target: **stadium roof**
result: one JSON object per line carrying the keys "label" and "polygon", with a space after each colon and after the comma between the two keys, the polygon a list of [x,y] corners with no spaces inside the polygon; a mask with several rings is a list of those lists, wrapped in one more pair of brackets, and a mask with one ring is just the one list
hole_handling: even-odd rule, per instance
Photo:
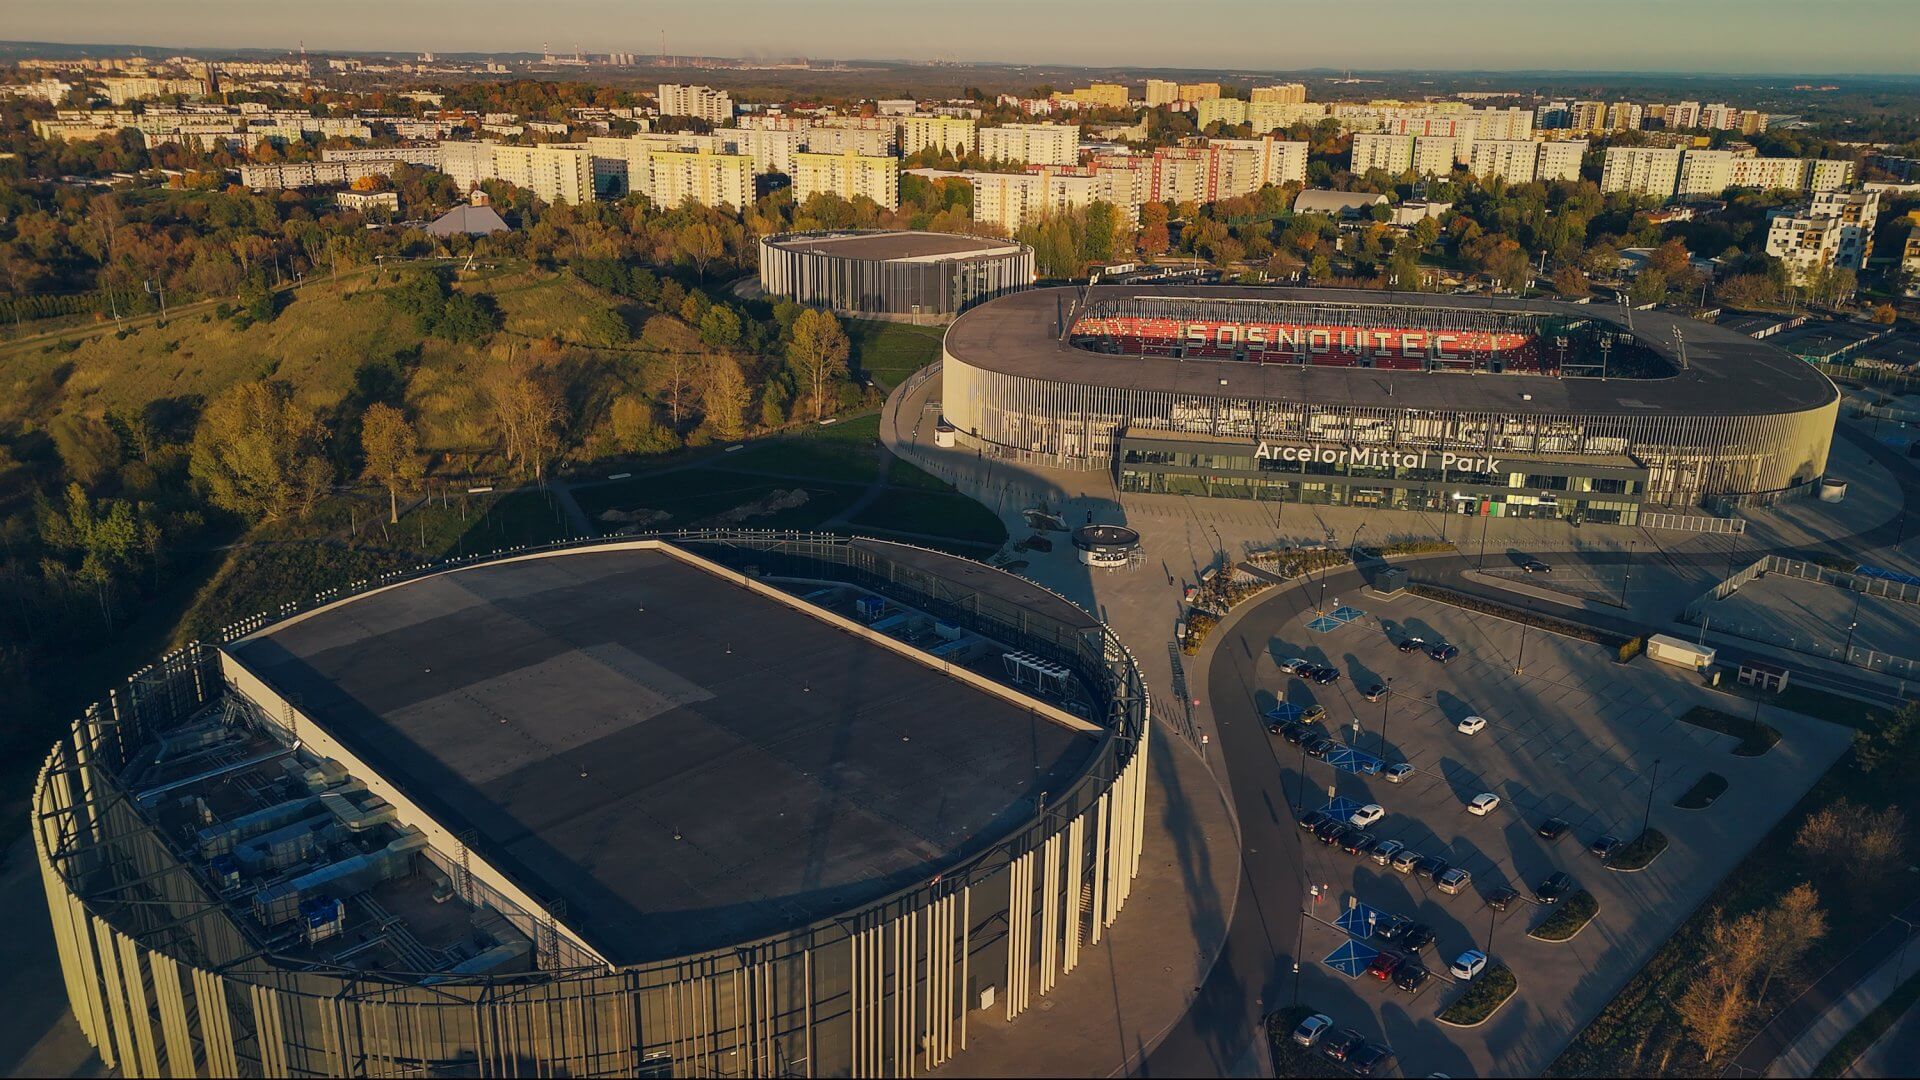
{"label": "stadium roof", "polygon": [[[1393,371],[1365,368],[1101,354],[1068,345],[1063,331],[1077,304],[1113,299],[1274,300],[1328,304],[1348,311],[1363,305],[1404,305],[1440,310],[1489,311],[1600,320],[1626,333],[1626,314],[1615,305],[1359,290],[1143,285],[1030,290],[993,300],[964,313],[947,329],[945,354],[976,368],[1062,383],[1339,406],[1495,412],[1512,415],[1716,416],[1781,414],[1813,409],[1837,400],[1838,390],[1818,371],[1775,346],[1728,329],[1661,311],[1633,311],[1631,334],[1676,369],[1662,378],[1563,378],[1552,375]],[[1674,332],[1682,333],[1688,367],[1680,371]]]}
{"label": "stadium roof", "polygon": [[932,877],[1032,816],[1036,794],[1066,789],[1099,742],[661,551],[622,549],[484,564],[403,584],[282,624],[232,647],[232,654],[451,831],[475,830],[474,851],[536,897],[564,900],[563,921],[617,965],[675,957],[763,938],[846,911]]}
{"label": "stadium roof", "polygon": [[770,238],[769,243],[784,249],[847,258],[880,260],[946,261],[1014,251],[1020,246],[1012,241],[986,237],[924,232],[865,232],[859,233],[815,234],[797,233]]}

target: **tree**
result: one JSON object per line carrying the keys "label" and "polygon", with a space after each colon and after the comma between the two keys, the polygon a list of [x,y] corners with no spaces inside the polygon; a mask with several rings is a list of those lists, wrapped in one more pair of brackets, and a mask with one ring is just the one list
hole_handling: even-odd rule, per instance
{"label": "tree", "polygon": [[510,463],[531,473],[536,482],[543,482],[545,465],[558,450],[560,433],[565,419],[563,400],[544,372],[511,360],[488,370],[484,378],[484,388],[492,409],[496,432]]}
{"label": "tree", "polygon": [[294,512],[305,515],[332,481],[332,471],[322,452],[322,428],[312,413],[294,402],[290,387],[278,382],[253,381],[238,383],[215,398],[204,410],[192,441],[189,473],[207,489],[209,500],[216,506],[257,520],[272,521]]}
{"label": "tree", "polygon": [[724,348],[736,345],[740,340],[742,332],[742,321],[736,313],[724,305],[716,305],[709,308],[699,320],[698,327],[702,341],[711,346]]}
{"label": "tree", "polygon": [[1589,277],[1577,266],[1570,263],[1561,266],[1556,270],[1552,280],[1555,291],[1563,296],[1574,298],[1585,296],[1591,292]]}
{"label": "tree", "polygon": [[89,489],[94,488],[113,476],[123,460],[124,453],[121,436],[112,424],[87,417],[67,415],[56,418],[47,428],[68,478]]}
{"label": "tree", "polygon": [[1754,1005],[1750,981],[1761,961],[1767,943],[1763,916],[1753,912],[1728,922],[1723,911],[1715,910],[1709,917],[1707,953],[1712,959],[1676,1005],[1705,1060],[1710,1062],[1733,1042],[1742,1029]]}
{"label": "tree", "polygon": [[624,316],[616,308],[602,307],[594,310],[588,317],[587,333],[595,343],[608,348],[617,348],[627,345],[631,339],[631,330]]}
{"label": "tree", "polygon": [[[1795,837],[1794,846],[1827,873],[1873,883],[1903,861],[1907,829],[1906,816],[1897,806],[1871,812],[1842,797],[1810,814]],[[1862,753],[1856,749],[1856,761]]]}
{"label": "tree", "polygon": [[705,424],[716,438],[724,440],[737,439],[746,433],[745,410],[751,398],[751,391],[737,362],[727,356],[715,356],[707,359],[702,369],[701,390],[705,414]]}
{"label": "tree", "polygon": [[398,523],[397,497],[400,490],[412,488],[424,474],[424,465],[418,453],[418,435],[402,410],[384,403],[376,403],[368,408],[362,418],[361,444],[365,462],[362,478],[380,483],[388,490],[390,502],[390,523]]}
{"label": "tree", "polygon": [[609,411],[609,434],[615,446],[622,452],[645,454],[663,452],[679,446],[679,439],[673,431],[655,421],[652,404],[639,395],[622,395],[614,400]]}
{"label": "tree", "polygon": [[1764,916],[1765,943],[1760,964],[1762,980],[1755,997],[1763,1001],[1774,976],[1796,970],[1808,952],[1828,933],[1827,919],[1819,904],[1819,895],[1811,884],[1803,882],[1787,892]]}
{"label": "tree", "polygon": [[708,222],[698,222],[680,230],[677,242],[680,251],[694,263],[699,278],[703,283],[706,269],[709,262],[724,255],[725,249],[724,239],[716,227]]}
{"label": "tree", "polygon": [[835,317],[829,312],[809,309],[795,320],[787,352],[789,362],[803,386],[809,388],[815,419],[824,416],[824,391],[828,384],[847,373],[850,343]]}

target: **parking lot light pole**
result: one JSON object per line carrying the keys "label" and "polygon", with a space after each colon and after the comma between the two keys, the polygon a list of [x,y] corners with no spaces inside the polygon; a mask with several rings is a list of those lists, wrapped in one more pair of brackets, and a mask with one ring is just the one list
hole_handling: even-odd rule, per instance
{"label": "parking lot light pole", "polygon": [[1647,832],[1650,826],[1650,812],[1655,790],[1657,786],[1658,774],[1662,759],[1656,758],[1653,765],[1643,820],[1642,837]]}
{"label": "parking lot light pole", "polygon": [[1306,755],[1305,744],[1306,740],[1304,735],[1300,743],[1299,779],[1296,786],[1297,793],[1295,811],[1297,817],[1305,811],[1304,798],[1304,790],[1306,777],[1304,763]]}
{"label": "parking lot light pole", "polygon": [[1517,654],[1514,674],[1519,675],[1524,673],[1524,653],[1528,624],[1522,622],[1522,633]]}
{"label": "parking lot light pole", "polygon": [[1489,929],[1485,950],[1490,964],[1492,964],[1494,935],[1497,921],[1498,909],[1489,904]]}
{"label": "parking lot light pole", "polygon": [[1623,565],[1623,577],[1620,598],[1621,607],[1626,607],[1626,599],[1631,570],[1631,561],[1635,547],[1635,542],[1630,540],[1629,545],[1628,559]]}
{"label": "parking lot light pole", "polygon": [[1484,567],[1488,526],[1493,515],[1491,499],[1489,500],[1483,516],[1483,529],[1480,541],[1478,564],[1475,569],[1483,571]]}
{"label": "parking lot light pole", "polygon": [[1296,937],[1296,945],[1292,961],[1293,986],[1292,1001],[1292,1007],[1297,1008],[1300,1001],[1301,959],[1301,952],[1303,948],[1304,929],[1307,918],[1307,914],[1303,907],[1299,914]]}
{"label": "parking lot light pole", "polygon": [[1390,676],[1388,689],[1382,694],[1382,740],[1381,744],[1382,756],[1384,757],[1388,749],[1387,732],[1388,724],[1390,720],[1390,701],[1393,694]]}

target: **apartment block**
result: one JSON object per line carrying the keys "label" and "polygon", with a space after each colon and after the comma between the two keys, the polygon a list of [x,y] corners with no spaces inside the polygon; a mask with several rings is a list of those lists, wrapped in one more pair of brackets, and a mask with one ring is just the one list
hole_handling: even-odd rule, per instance
{"label": "apartment block", "polygon": [[1845,193],[1825,192],[1816,194],[1808,206],[1797,210],[1771,211],[1766,246],[1767,255],[1780,259],[1787,267],[1796,284],[1806,284],[1825,268],[1863,269],[1870,249],[1879,200],[1879,192]]}
{"label": "apartment block", "polygon": [[653,151],[646,155],[646,188],[642,191],[658,206],[675,207],[691,202],[705,206],[741,209],[753,204],[753,160],[746,155],[719,153],[703,149]]}
{"label": "apartment block", "polygon": [[971,172],[966,175],[974,190],[973,220],[1012,233],[1047,216],[1082,209],[1099,200],[1115,206],[1128,223],[1137,223],[1145,170],[1135,168],[1087,167],[1043,167],[1021,174]]}
{"label": "apartment block", "polygon": [[1661,199],[1673,198],[1678,188],[1682,151],[1676,147],[1616,147],[1607,148],[1604,158],[1601,185],[1602,192],[1629,192]]}
{"label": "apartment block", "polygon": [[848,200],[863,196],[891,211],[899,206],[899,161],[891,156],[857,154],[852,152],[834,153],[798,152],[793,155],[793,196],[796,204],[802,204],[814,194],[832,194]]}
{"label": "apartment block", "polygon": [[803,144],[808,152],[819,154],[853,154],[859,156],[887,156],[892,154],[895,146],[893,125],[889,124],[884,128],[814,125],[807,128],[804,133]]}
{"label": "apartment block", "polygon": [[1077,125],[1061,124],[1011,124],[979,129],[977,134],[980,154],[989,160],[1045,165],[1071,165],[1077,163],[1079,148],[1079,129]]}
{"label": "apartment block", "polygon": [[1531,183],[1536,177],[1541,144],[1529,140],[1481,139],[1474,142],[1469,167],[1470,172],[1482,182],[1498,179],[1510,184]]}
{"label": "apartment block", "polygon": [[897,129],[897,142],[902,156],[909,156],[923,150],[944,151],[957,157],[972,153],[977,145],[976,121],[967,118],[935,116],[909,116],[900,118]]}
{"label": "apartment block", "polygon": [[1178,84],[1177,100],[1186,102],[1195,103],[1200,101],[1217,99],[1222,96],[1222,88],[1218,82],[1201,82],[1203,83]]}
{"label": "apartment block", "polygon": [[1534,115],[1531,110],[1514,107],[1510,108],[1489,108],[1477,109],[1471,114],[1474,125],[1473,138],[1477,140],[1502,140],[1509,141],[1530,139],[1533,135]]}
{"label": "apartment block", "polygon": [[1535,178],[1541,182],[1576,181],[1580,178],[1581,169],[1589,144],[1586,140],[1553,140],[1540,143]]}
{"label": "apartment block", "polygon": [[251,190],[290,189],[351,183],[363,177],[375,175],[391,176],[399,163],[393,160],[380,161],[310,162],[275,164],[242,164],[239,169],[241,185]]}
{"label": "apartment block", "polygon": [[1307,100],[1307,89],[1302,83],[1285,83],[1253,88],[1250,93],[1251,103],[1262,103],[1299,104]]}
{"label": "apartment block", "polygon": [[729,94],[706,86],[674,84],[658,84],[658,106],[661,117],[684,116],[699,118],[717,126],[730,123],[733,116],[733,103]]}
{"label": "apartment block", "polygon": [[1318,122],[1330,114],[1325,103],[1243,101],[1238,99],[1221,98],[1198,102],[1195,106],[1195,124],[1203,129],[1216,122],[1228,125],[1250,124],[1255,135],[1289,127],[1298,122]]}
{"label": "apartment block", "polygon": [[1130,106],[1129,89],[1122,84],[1104,83],[1094,83],[1089,86],[1066,92],[1055,92],[1051,97],[1056,103],[1071,102],[1082,108],[1102,107],[1123,109]]}
{"label": "apartment block", "polygon": [[494,174],[496,178],[532,192],[549,203],[565,202],[576,206],[595,199],[593,159],[586,144],[549,144],[534,146],[503,145],[494,147]]}
{"label": "apartment block", "polygon": [[1305,185],[1308,147],[1306,142],[1265,137],[1257,139],[1212,139],[1209,147],[1220,162],[1221,178],[1215,185],[1222,198],[1251,193],[1265,186],[1275,186],[1292,183]]}
{"label": "apartment block", "polygon": [[1836,257],[1838,264],[1848,269],[1863,270],[1870,253],[1881,195],[1878,191],[1852,192],[1815,192],[1810,203],[1810,213],[1817,217],[1830,217],[1840,222],[1842,229],[1839,248]]}
{"label": "apartment block", "polygon": [[713,132],[719,143],[717,150],[722,153],[746,156],[751,160],[754,174],[775,173],[792,175],[792,155],[804,146],[805,133],[798,130],[782,130],[758,128],[720,128]]}
{"label": "apartment block", "polygon": [[1145,104],[1150,108],[1170,105],[1179,99],[1179,85],[1171,80],[1147,79],[1145,91]]}
{"label": "apartment block", "polygon": [[372,147],[345,148],[327,147],[321,149],[321,160],[326,162],[379,161],[401,161],[414,166],[441,171],[441,150],[437,144],[414,146]]}
{"label": "apartment block", "polygon": [[1615,102],[1608,106],[1605,123],[1605,130],[1612,132],[1634,131],[1642,128],[1644,121],[1643,108],[1640,104],[1624,102]]}
{"label": "apartment block", "polygon": [[1359,175],[1377,167],[1397,176],[1412,169],[1417,175],[1446,176],[1452,171],[1457,154],[1457,140],[1452,134],[1406,135],[1371,133],[1357,133],[1353,136],[1351,170]]}
{"label": "apartment block", "polygon": [[439,144],[440,158],[440,170],[450,177],[458,190],[464,193],[473,190],[483,180],[494,177],[494,152],[499,144],[491,141],[447,141]]}

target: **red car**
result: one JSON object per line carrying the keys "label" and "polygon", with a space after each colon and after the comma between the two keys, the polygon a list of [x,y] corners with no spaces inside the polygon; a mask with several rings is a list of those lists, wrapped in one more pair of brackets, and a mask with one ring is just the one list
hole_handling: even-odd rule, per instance
{"label": "red car", "polygon": [[1405,963],[1405,957],[1399,953],[1391,952],[1382,952],[1372,961],[1367,970],[1370,975],[1384,982],[1392,979],[1395,974]]}

